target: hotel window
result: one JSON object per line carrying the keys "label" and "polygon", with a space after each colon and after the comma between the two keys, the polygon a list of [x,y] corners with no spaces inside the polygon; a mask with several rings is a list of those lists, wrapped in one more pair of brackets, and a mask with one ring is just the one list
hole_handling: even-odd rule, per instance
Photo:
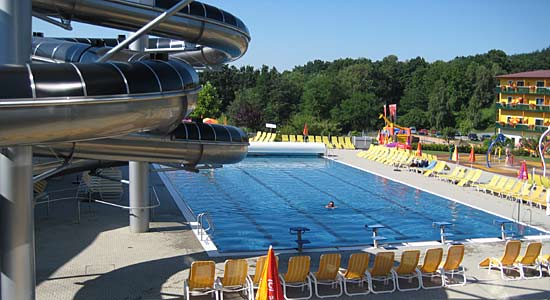
{"label": "hotel window", "polygon": [[544,125],[544,121],[545,120],[541,119],[536,118],[535,121],[535,125],[538,126],[542,126]]}
{"label": "hotel window", "polygon": [[507,99],[507,103],[510,104],[511,104],[512,100],[512,98],[510,95]]}
{"label": "hotel window", "polygon": [[539,87],[544,87],[544,81],[536,81],[536,86]]}
{"label": "hotel window", "polygon": [[514,82],[513,80],[509,80],[508,83],[509,86],[512,86]]}
{"label": "hotel window", "polygon": [[524,85],[524,81],[519,81],[518,79],[517,84],[518,87],[523,87]]}
{"label": "hotel window", "polygon": [[536,105],[540,106],[543,105],[544,105],[544,98],[536,98]]}

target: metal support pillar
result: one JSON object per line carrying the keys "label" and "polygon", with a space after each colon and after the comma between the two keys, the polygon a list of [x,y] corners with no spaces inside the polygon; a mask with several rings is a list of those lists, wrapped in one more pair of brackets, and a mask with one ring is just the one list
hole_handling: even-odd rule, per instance
{"label": "metal support pillar", "polygon": [[145,162],[129,162],[130,195],[130,231],[134,233],[143,233],[149,231],[149,208],[144,208],[150,206],[149,197],[149,163]]}
{"label": "metal support pillar", "polygon": [[[146,207],[150,206],[149,193],[149,163],[143,162],[133,162],[129,162],[129,176],[130,182],[129,186],[130,190],[130,207]],[[149,231],[149,208],[130,208],[130,230],[134,233],[143,233]],[[142,34],[129,46],[131,50],[143,52],[148,45],[148,34]],[[134,2],[147,5],[154,5],[154,0],[130,0]]]}
{"label": "metal support pillar", "polygon": [[[0,160],[0,299],[5,300],[17,299],[30,300],[35,299],[35,253],[34,230],[34,212],[32,186],[32,146],[18,146],[1,149]],[[0,64],[24,64],[30,62],[31,41],[32,33],[32,0],[0,0]]]}
{"label": "metal support pillar", "polygon": [[32,146],[19,146],[4,149],[0,159],[0,249],[2,270],[1,275],[1,299],[5,300],[12,299],[35,299],[35,254],[34,231],[34,209],[32,193]]}

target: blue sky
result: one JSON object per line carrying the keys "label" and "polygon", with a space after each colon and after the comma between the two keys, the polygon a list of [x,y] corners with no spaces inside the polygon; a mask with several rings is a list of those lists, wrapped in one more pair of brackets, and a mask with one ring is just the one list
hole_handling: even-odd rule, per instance
{"label": "blue sky", "polygon": [[[550,31],[547,20],[550,9],[550,1],[542,0],[521,1],[493,0],[480,1],[470,0],[434,0],[414,1],[396,0],[380,1],[360,0],[338,1],[288,0],[271,1],[262,0],[210,0],[205,2],[226,10],[241,18],[250,29],[252,40],[247,54],[234,64],[238,66],[251,65],[258,67],[264,64],[275,67],[280,70],[288,70],[314,59],[329,60],[349,57],[354,58],[363,57],[378,60],[393,53],[403,60],[420,56],[429,61],[449,60],[455,57],[483,53],[493,49],[500,49],[509,54],[530,52],[550,46]],[[47,36],[116,37],[121,31],[77,24],[71,33],[37,20],[33,20],[33,30],[44,32]]]}

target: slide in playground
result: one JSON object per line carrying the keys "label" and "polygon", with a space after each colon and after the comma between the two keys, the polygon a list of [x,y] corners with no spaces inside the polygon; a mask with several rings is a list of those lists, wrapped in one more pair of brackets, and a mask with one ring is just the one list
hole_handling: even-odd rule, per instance
{"label": "slide in playground", "polygon": [[[20,145],[33,145],[33,151],[39,155],[54,155],[63,154],[76,158],[127,161],[169,162],[194,166],[200,163],[219,164],[238,162],[246,156],[248,144],[246,134],[236,127],[210,124],[182,123],[183,119],[193,111],[200,87],[196,68],[215,66],[236,60],[246,52],[250,38],[248,30],[241,20],[223,10],[194,1],[148,33],[162,38],[150,39],[144,54],[130,50],[123,50],[104,63],[96,63],[98,59],[120,41],[113,39],[78,39],[33,37],[31,57],[35,63],[23,65],[0,65],[0,147]],[[157,0],[153,6],[118,0],[95,1],[91,0],[32,0],[33,14],[45,18],[58,18],[129,31],[135,31],[180,1],[170,0]]]}

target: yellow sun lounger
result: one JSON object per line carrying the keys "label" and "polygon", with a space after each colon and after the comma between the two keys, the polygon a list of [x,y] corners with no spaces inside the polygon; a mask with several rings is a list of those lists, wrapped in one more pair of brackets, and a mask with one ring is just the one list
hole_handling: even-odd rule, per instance
{"label": "yellow sun lounger", "polygon": [[189,300],[190,296],[194,296],[207,295],[212,293],[218,300],[218,294],[217,290],[214,286],[215,276],[215,261],[194,261],[191,265],[189,276],[184,282],[184,289],[185,299]]}
{"label": "yellow sun lounger", "polygon": [[[289,258],[288,265],[288,269],[286,274],[280,274],[280,278],[283,289],[283,293],[286,300],[304,300],[312,298],[312,286],[311,281],[309,276],[311,258],[308,256],[294,256]],[[298,288],[308,288],[308,296],[302,297],[292,298],[288,297],[287,292],[287,287]]]}
{"label": "yellow sun lounger", "polygon": [[326,148],[332,149],[336,147],[330,142],[330,141],[328,136],[322,136],[322,139],[323,143],[328,147]]}
{"label": "yellow sun lounger", "polygon": [[494,175],[488,183],[482,184],[476,184],[474,185],[478,191],[483,190],[485,193],[487,187],[494,187],[498,183],[501,178],[501,176],[499,175]]}
{"label": "yellow sun lounger", "polygon": [[521,242],[518,240],[510,240],[506,242],[504,253],[500,258],[493,257],[489,257],[480,262],[479,265],[480,268],[488,268],[488,273],[493,268],[499,269],[501,274],[501,278],[505,280],[515,280],[520,279],[520,277],[512,278],[505,276],[506,270],[515,270],[514,264],[520,252],[521,246]]}
{"label": "yellow sun lounger", "polygon": [[354,283],[359,285],[359,287],[363,287],[363,283],[367,283],[368,282],[365,275],[365,272],[368,267],[369,261],[369,253],[355,253],[350,256],[348,264],[348,268],[340,271],[340,275],[342,278],[344,288],[344,292],[347,296],[364,295],[369,293],[368,286],[364,291],[360,291],[351,293],[348,289],[348,283]]}
{"label": "yellow sun lounger", "polygon": [[[461,286],[465,285],[467,280],[465,270],[461,264],[464,256],[464,245],[453,245],[448,248],[447,256],[445,262],[440,265],[440,273],[442,274],[442,278],[444,286]],[[457,283],[455,284],[450,282],[457,275],[462,276],[462,282]]]}
{"label": "yellow sun lounger", "polygon": [[[318,271],[310,273],[311,278],[313,281],[315,291],[315,295],[319,298],[340,297],[343,293],[342,278],[338,274],[338,272],[340,267],[341,255],[335,253],[331,254],[325,254],[321,255],[320,260]],[[338,292],[330,294],[320,295],[318,287],[320,285],[328,285],[334,288],[336,287],[338,288]]]}
{"label": "yellow sun lounger", "polygon": [[[443,285],[443,279],[442,275],[438,272],[440,264],[442,260],[443,254],[443,248],[432,248],[427,250],[424,257],[424,261],[422,266],[418,266],[420,271],[422,280],[421,281],[421,287],[424,289],[430,289],[441,288]],[[435,277],[439,277],[441,280],[441,284],[432,286],[427,286],[426,283],[427,281],[423,278],[429,278],[431,282]]]}
{"label": "yellow sun lounger", "polygon": [[[391,273],[394,262],[394,252],[391,252],[380,252],[376,254],[373,267],[369,269],[366,273],[370,291],[375,294],[386,293],[390,293],[396,290],[395,278],[392,272]],[[373,281],[380,282],[384,283],[384,287],[388,281],[392,281],[392,288],[387,290],[377,290],[374,286]]]}
{"label": "yellow sun lounger", "polygon": [[218,288],[220,295],[220,300],[223,300],[224,296],[224,293],[231,292],[240,292],[245,294],[249,296],[253,292],[251,283],[248,277],[248,264],[246,259],[229,259],[225,261],[224,268],[224,272],[223,277],[219,277],[217,281],[221,284]]}
{"label": "yellow sun lounger", "polygon": [[260,137],[262,134],[262,132],[261,131],[257,131],[257,134],[249,140],[252,141],[257,141]]}
{"label": "yellow sun lounger", "polygon": [[[532,242],[528,244],[525,254],[518,257],[515,262],[514,267],[520,272],[520,277],[524,279],[536,279],[542,277],[542,263],[538,259],[541,252],[542,247],[542,243],[538,242]],[[538,271],[538,275],[530,277],[525,276],[525,269],[530,269],[536,271]]]}
{"label": "yellow sun lounger", "polygon": [[289,142],[289,136],[287,135],[281,135],[281,141],[284,142]]}
{"label": "yellow sun lounger", "polygon": [[[421,275],[420,271],[417,267],[419,261],[420,251],[418,250],[409,250],[407,251],[403,251],[401,255],[401,260],[399,266],[394,268],[392,271],[394,274],[396,286],[399,291],[406,291],[419,290],[421,287]],[[404,279],[410,282],[414,279],[416,279],[417,283],[416,287],[406,288],[402,288],[399,283],[399,279]]]}
{"label": "yellow sun lounger", "polygon": [[465,178],[461,180],[457,183],[457,186],[461,186],[462,187],[468,185],[472,185],[472,186],[478,181],[482,174],[482,170],[478,169],[476,170],[475,170],[473,175],[469,178]]}

